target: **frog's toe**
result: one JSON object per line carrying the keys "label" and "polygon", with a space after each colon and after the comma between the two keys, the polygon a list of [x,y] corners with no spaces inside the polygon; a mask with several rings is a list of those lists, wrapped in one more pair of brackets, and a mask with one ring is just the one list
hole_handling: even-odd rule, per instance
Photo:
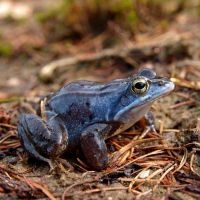
{"label": "frog's toe", "polygon": [[147,131],[151,131],[152,132],[157,133],[155,126],[155,122],[153,113],[150,111],[148,111],[145,115],[144,117],[146,121],[146,127]]}

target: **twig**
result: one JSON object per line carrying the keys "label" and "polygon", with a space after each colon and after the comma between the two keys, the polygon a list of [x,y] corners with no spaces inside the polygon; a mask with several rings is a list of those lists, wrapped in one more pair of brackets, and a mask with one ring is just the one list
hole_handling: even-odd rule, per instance
{"label": "twig", "polygon": [[29,178],[29,180],[31,183],[31,185],[38,189],[39,189],[51,200],[55,200],[57,199],[53,196],[52,192],[51,194],[50,192],[46,186],[44,185],[42,185],[34,181],[31,181]]}
{"label": "twig", "polygon": [[155,190],[159,184],[164,178],[167,174],[175,168],[176,164],[170,164],[172,163],[168,164],[172,166],[166,166],[167,169],[162,175],[159,179],[157,183],[154,187],[153,190]]}
{"label": "twig", "polygon": [[[148,182],[147,181],[147,179],[145,178],[136,178],[138,179],[134,178],[118,178],[119,181],[126,182],[130,182],[134,181],[134,183]],[[148,183],[157,183],[158,181],[158,179],[150,179],[149,178]]]}
{"label": "twig", "polygon": [[[83,191],[81,191],[75,192],[64,196],[67,197],[68,197],[76,195],[82,195],[94,193],[106,191],[110,191],[121,190],[127,190],[127,187],[106,187],[108,188],[94,189]],[[63,197],[62,200],[64,200]]]}
{"label": "twig", "polygon": [[43,98],[45,99],[41,101],[40,104],[41,116],[44,121],[47,121],[47,118],[45,110],[45,106],[47,99],[48,98]]}
{"label": "twig", "polygon": [[146,142],[150,142],[158,140],[162,140],[159,138],[160,139],[156,138],[147,138],[149,139],[144,139],[134,140],[129,143],[120,149],[119,151],[115,152],[115,153],[112,157],[112,161],[110,162],[114,163],[119,160],[120,157],[127,151],[133,147],[139,144],[145,143]]}
{"label": "twig", "polygon": [[9,134],[7,135],[3,138],[0,140],[0,144],[2,144],[4,141],[13,136],[12,134]]}
{"label": "twig", "polygon": [[190,161],[190,168],[193,173],[199,176],[200,176],[200,174],[196,171],[195,170],[193,166],[194,161],[195,157],[195,155],[196,151],[194,150],[193,150]]}
{"label": "twig", "polygon": [[173,32],[167,32],[169,33],[163,35],[155,40],[148,43],[149,44],[136,45],[126,48],[107,49],[97,53],[93,54],[84,54],[65,58],[57,60],[54,61],[44,66],[41,70],[39,74],[40,78],[45,81],[47,80],[51,80],[55,74],[54,72],[60,68],[68,69],[69,66],[76,65],[80,63],[90,63],[92,62],[110,58],[110,59],[115,58],[128,58],[135,63],[136,63],[144,58],[151,56],[155,56],[159,53],[152,50],[156,48],[154,47],[162,48],[171,46],[175,46],[180,45],[181,40],[182,38],[183,37]]}
{"label": "twig", "polygon": [[[30,179],[28,179],[24,176],[19,175],[19,173],[14,171],[12,168],[12,170],[7,168],[6,166],[0,165],[0,171],[4,173],[8,177],[9,177],[10,180],[14,180],[12,179],[14,178],[19,181],[24,182],[33,190],[34,189],[38,189],[42,191],[44,195],[45,194],[50,200],[56,200],[56,198],[51,193],[48,189],[46,185],[43,185],[37,182]],[[9,183],[10,182],[6,183],[9,184]]]}
{"label": "twig", "polygon": [[186,148],[183,148],[184,152],[184,154],[179,165],[177,169],[174,169],[176,170],[172,173],[174,173],[178,171],[183,167],[187,160],[188,154],[188,152]]}
{"label": "twig", "polygon": [[21,98],[19,97],[7,97],[9,98],[4,98],[0,99],[0,104],[7,103],[16,102],[20,102]]}
{"label": "twig", "polygon": [[98,181],[94,179],[90,180],[92,179],[88,180],[86,180],[81,182],[75,183],[66,188],[63,193],[61,199],[64,200],[65,200],[65,197],[69,195],[66,195],[67,192],[74,187],[87,183],[92,183]]}
{"label": "twig", "polygon": [[[128,191],[130,192],[137,179],[139,179],[140,175],[143,173],[145,173],[143,172],[147,170],[151,167],[147,167],[145,168],[135,176],[134,180],[133,178],[128,187]],[[143,181],[143,183],[144,183],[144,182]]]}
{"label": "twig", "polygon": [[175,83],[175,84],[180,86],[183,87],[189,88],[191,89],[200,90],[200,81],[189,81],[184,79],[176,78],[171,78],[170,80]]}
{"label": "twig", "polygon": [[18,128],[16,126],[4,123],[0,123],[0,126],[8,128],[14,129]]}
{"label": "twig", "polygon": [[191,100],[186,101],[175,104],[171,106],[170,105],[170,109],[174,109],[182,106],[189,105],[196,102],[194,101],[196,100],[191,99]]}

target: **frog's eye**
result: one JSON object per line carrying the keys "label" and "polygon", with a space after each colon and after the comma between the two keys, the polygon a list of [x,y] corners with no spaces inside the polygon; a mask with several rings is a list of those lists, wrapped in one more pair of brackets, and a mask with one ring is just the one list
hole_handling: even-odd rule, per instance
{"label": "frog's eye", "polygon": [[139,78],[134,79],[132,83],[132,91],[136,93],[137,94],[144,94],[149,88],[149,84],[147,80],[148,79],[146,79],[142,77],[137,77]]}

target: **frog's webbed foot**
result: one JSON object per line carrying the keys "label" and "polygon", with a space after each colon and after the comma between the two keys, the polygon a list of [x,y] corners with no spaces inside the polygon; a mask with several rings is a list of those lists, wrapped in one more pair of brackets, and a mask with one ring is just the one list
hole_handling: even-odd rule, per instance
{"label": "frog's webbed foot", "polygon": [[146,113],[144,117],[145,117],[146,123],[146,129],[148,129],[150,131],[157,133],[155,126],[155,123],[153,113],[150,111]]}
{"label": "frog's webbed foot", "polygon": [[108,164],[108,160],[107,149],[104,138],[102,136],[104,131],[108,125],[104,124],[95,124],[90,126],[82,133],[80,143],[81,141],[81,148],[85,158],[89,166],[90,165],[93,169],[97,170],[101,170],[106,168]]}
{"label": "frog's webbed foot", "polygon": [[52,117],[46,122],[44,121],[39,117],[35,115],[31,114],[22,114],[20,117],[18,127],[18,135],[22,145],[24,148],[31,156],[48,163],[52,171],[55,168],[51,159],[55,158],[59,156],[63,153],[66,148],[67,144],[67,138],[68,136],[67,131],[62,120],[57,116],[56,115]]}

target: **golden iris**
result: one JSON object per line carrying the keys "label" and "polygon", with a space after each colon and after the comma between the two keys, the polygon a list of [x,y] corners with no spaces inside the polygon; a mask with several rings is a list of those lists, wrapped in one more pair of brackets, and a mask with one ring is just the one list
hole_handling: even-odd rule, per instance
{"label": "golden iris", "polygon": [[137,77],[139,78],[134,79],[132,83],[132,91],[136,93],[137,94],[142,94],[146,93],[149,88],[149,84],[146,78],[141,77]]}

